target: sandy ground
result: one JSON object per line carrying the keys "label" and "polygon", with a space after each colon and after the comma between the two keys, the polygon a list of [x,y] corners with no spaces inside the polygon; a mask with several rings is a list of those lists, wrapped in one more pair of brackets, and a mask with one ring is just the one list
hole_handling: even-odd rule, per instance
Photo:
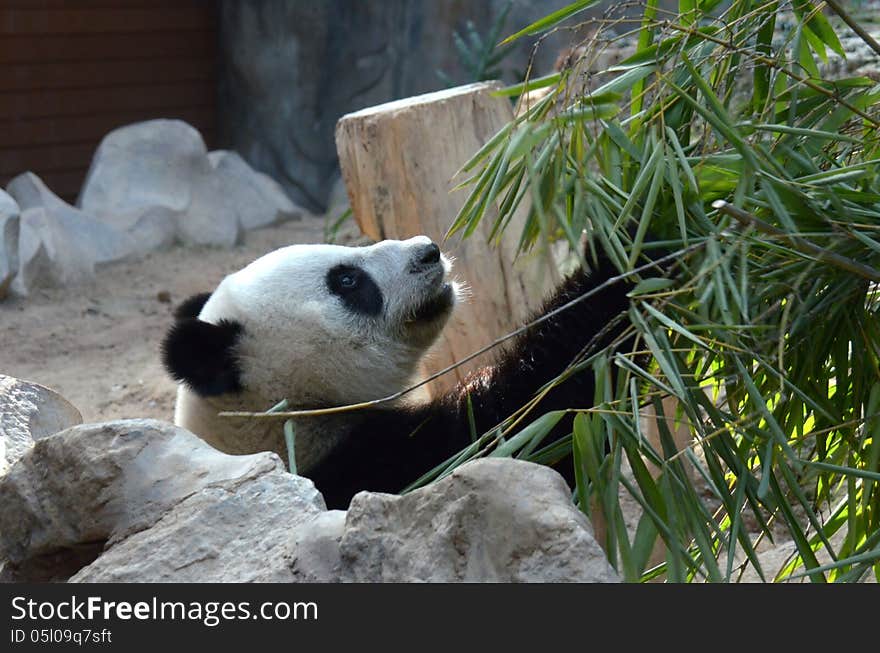
{"label": "sandy ground", "polygon": [[244,243],[230,250],[176,247],[167,251],[154,253],[139,261],[106,266],[98,270],[94,282],[73,287],[36,290],[28,298],[13,298],[0,302],[0,373],[43,384],[57,390],[80,410],[86,423],[121,418],[150,417],[172,421],[175,385],[162,368],[159,356],[160,341],[172,320],[173,307],[194,293],[212,290],[226,274],[231,273],[268,251],[290,244],[323,241],[324,217],[315,217],[247,233]]}

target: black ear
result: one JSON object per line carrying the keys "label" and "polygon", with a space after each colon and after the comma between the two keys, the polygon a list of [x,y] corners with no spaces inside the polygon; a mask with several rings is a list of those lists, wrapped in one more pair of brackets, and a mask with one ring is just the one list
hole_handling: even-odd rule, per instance
{"label": "black ear", "polygon": [[241,372],[234,348],[243,331],[241,323],[230,321],[221,321],[216,325],[196,319],[180,319],[169,331],[162,345],[162,357],[165,368],[174,379],[184,382],[198,394],[204,396],[214,396],[226,393],[241,391]]}
{"label": "black ear", "polygon": [[174,314],[175,320],[180,321],[190,318],[196,319],[212,293],[207,292],[194,295],[188,298],[175,309]]}

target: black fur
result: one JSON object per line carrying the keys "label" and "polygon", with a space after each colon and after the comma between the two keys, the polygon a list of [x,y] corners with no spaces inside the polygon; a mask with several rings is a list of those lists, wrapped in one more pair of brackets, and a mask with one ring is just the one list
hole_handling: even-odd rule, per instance
{"label": "black fur", "polygon": [[175,321],[180,321],[188,319],[193,319],[197,318],[205,304],[211,296],[212,292],[206,292],[191,296],[177,307],[174,312]]}
{"label": "black fur", "polygon": [[241,391],[241,372],[234,348],[243,331],[242,324],[232,321],[220,321],[217,325],[192,318],[178,319],[162,343],[162,357],[164,366],[172,377],[185,383],[201,396],[212,396]]}
{"label": "black fur", "polygon": [[340,297],[347,307],[353,312],[371,316],[377,316],[382,312],[383,304],[383,297],[381,291],[376,283],[368,273],[360,268],[348,265],[337,265],[327,272],[326,282],[330,292]]}
{"label": "black fur", "polygon": [[[626,327],[624,320],[615,328],[605,329],[630,305],[627,295],[633,284],[619,282],[539,325],[519,337],[493,365],[480,370],[444,396],[426,405],[407,409],[391,409],[352,413],[353,424],[338,447],[315,467],[305,471],[322,493],[329,508],[346,508],[355,493],[362,490],[397,492],[468,445],[470,441],[467,400],[470,395],[477,432],[482,433],[492,428],[533,397],[542,386],[554,378],[595,338],[595,349],[604,347]],[[535,409],[533,415],[556,409],[592,406],[595,383],[591,372],[574,375],[548,394]],[[609,260],[601,259],[597,269],[590,276],[580,271],[565,281],[538,315],[543,315],[596,287],[619,273]],[[554,466],[572,486],[575,482],[571,457]],[[558,426],[552,437],[560,437],[570,432],[571,422],[569,418]]]}

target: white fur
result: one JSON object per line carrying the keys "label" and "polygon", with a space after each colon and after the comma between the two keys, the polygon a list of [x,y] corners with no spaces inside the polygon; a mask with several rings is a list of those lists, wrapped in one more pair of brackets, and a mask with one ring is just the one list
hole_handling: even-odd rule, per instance
{"label": "white fur", "polygon": [[[273,251],[224,279],[203,307],[198,319],[213,323],[233,319],[245,327],[236,347],[244,392],[209,398],[200,397],[182,383],[178,390],[174,422],[195,433],[220,450],[236,454],[268,450],[284,455],[281,422],[216,417],[219,411],[264,411],[284,398],[292,408],[311,408],[360,402],[387,396],[409,385],[417,372],[418,363],[445,325],[448,313],[428,324],[410,322],[414,308],[443,289],[451,265],[444,257],[441,268],[415,274],[410,266],[417,248],[431,242],[423,236],[403,241],[383,241],[372,246],[356,248],[328,245],[296,245]],[[382,315],[372,317],[353,313],[326,286],[327,271],[338,264],[355,265],[367,271],[380,288],[384,301]],[[332,433],[317,433],[314,422],[308,423],[297,423],[297,465],[306,470],[332,443]]]}

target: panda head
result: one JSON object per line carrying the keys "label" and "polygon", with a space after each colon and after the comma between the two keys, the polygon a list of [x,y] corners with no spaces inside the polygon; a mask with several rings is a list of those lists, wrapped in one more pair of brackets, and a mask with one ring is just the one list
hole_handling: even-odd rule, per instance
{"label": "panda head", "polygon": [[283,398],[292,406],[317,407],[375,399],[396,392],[410,383],[421,359],[440,334],[459,296],[457,285],[449,280],[450,263],[426,236],[401,241],[383,241],[369,247],[349,247],[330,245],[296,245],[273,251],[225,278],[211,296],[196,296],[178,309],[176,322],[163,343],[163,360],[169,373],[201,397],[238,396],[240,405],[253,403],[258,411]]}

